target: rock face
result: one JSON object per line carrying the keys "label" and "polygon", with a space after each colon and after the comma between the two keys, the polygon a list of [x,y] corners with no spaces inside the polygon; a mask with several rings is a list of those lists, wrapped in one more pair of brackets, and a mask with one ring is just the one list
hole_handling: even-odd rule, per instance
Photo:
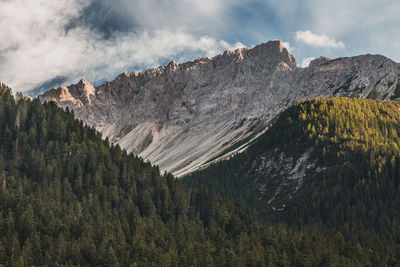
{"label": "rock face", "polygon": [[316,157],[310,157],[315,147],[309,147],[308,149],[304,150],[299,149],[297,152],[290,155],[283,149],[276,147],[275,149],[264,151],[260,156],[255,158],[248,170],[248,177],[251,177],[255,179],[248,182],[254,182],[261,193],[261,199],[265,201],[266,204],[271,205],[273,210],[280,211],[286,206],[290,200],[302,186],[305,180],[310,180],[317,174],[327,169],[327,166],[321,166],[321,164]]}
{"label": "rock face", "polygon": [[308,68],[297,67],[296,61],[280,41],[271,41],[251,49],[245,48],[225,52],[212,58],[199,58],[191,62],[178,64],[173,61],[167,65],[145,71],[119,75],[115,80],[94,88],[89,82],[82,80],[76,85],[51,89],[38,98],[42,101],[54,101],[63,108],[68,107],[74,110],[76,117],[99,130],[112,142],[117,143],[129,152],[133,152],[159,166],[162,171],[169,171],[179,176],[205,166],[211,162],[228,156],[232,153],[243,150],[249,142],[263,132],[272,119],[295,101],[300,99],[324,96],[348,96],[393,99],[400,97],[400,66],[391,60],[379,55],[366,55],[339,59],[318,58],[311,62]]}

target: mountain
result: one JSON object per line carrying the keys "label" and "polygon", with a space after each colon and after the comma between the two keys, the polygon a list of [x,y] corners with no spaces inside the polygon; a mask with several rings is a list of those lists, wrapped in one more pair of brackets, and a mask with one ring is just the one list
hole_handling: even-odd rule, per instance
{"label": "mountain", "polygon": [[252,214],[225,198],[220,198],[203,190],[191,189],[185,186],[170,174],[161,175],[158,169],[102,139],[100,133],[76,120],[69,111],[65,112],[53,103],[42,104],[37,100],[18,98],[14,99],[9,88],[0,83],[0,266],[290,266],[294,265],[311,266],[335,264],[342,266],[392,264],[395,256],[362,246],[339,233],[326,233],[311,229],[300,231],[257,220]]}
{"label": "mountain", "polygon": [[119,75],[115,80],[96,87],[83,80],[75,85],[51,89],[39,97],[42,102],[53,101],[63,108],[68,107],[74,110],[75,116],[101,132],[105,138],[127,150],[136,154],[165,170],[181,176],[245,149],[251,141],[264,132],[271,121],[278,114],[300,99],[324,96],[354,96],[363,98],[396,99],[400,96],[400,66],[391,60],[379,55],[366,55],[339,59],[318,58],[311,62],[308,68],[297,67],[296,61],[280,41],[271,41],[250,49],[244,48],[226,52],[212,58],[199,58],[194,61],[181,64],[172,61],[167,65],[145,71]]}
{"label": "mountain", "polygon": [[400,212],[400,101],[382,101],[352,98],[330,98],[300,101],[282,113],[273,125],[244,152],[233,157],[183,178],[184,182],[193,187],[204,187],[219,194],[240,200],[244,204],[257,210],[259,216],[301,228],[311,225],[332,231],[341,231],[346,236],[350,236],[365,245],[380,248],[396,246],[400,245]]}

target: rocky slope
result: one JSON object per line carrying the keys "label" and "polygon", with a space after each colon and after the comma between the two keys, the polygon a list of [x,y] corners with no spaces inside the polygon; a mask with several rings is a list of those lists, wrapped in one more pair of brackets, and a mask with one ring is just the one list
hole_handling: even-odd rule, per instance
{"label": "rocky slope", "polygon": [[168,65],[146,71],[120,75],[113,81],[94,88],[89,82],[82,80],[76,85],[52,89],[38,97],[42,101],[54,101],[62,107],[68,107],[74,110],[76,117],[99,130],[113,142],[155,164],[159,165],[161,169],[181,176],[206,165],[210,162],[246,148],[247,144],[265,130],[271,119],[298,99],[325,96],[353,96],[365,98],[393,99],[400,96],[400,66],[391,60],[379,55],[366,55],[349,58],[341,58],[332,60],[325,58],[316,59],[306,68],[297,67],[296,61],[280,41],[271,41],[251,49],[245,48],[226,52],[212,58],[199,58],[194,61],[181,64],[172,61]]}

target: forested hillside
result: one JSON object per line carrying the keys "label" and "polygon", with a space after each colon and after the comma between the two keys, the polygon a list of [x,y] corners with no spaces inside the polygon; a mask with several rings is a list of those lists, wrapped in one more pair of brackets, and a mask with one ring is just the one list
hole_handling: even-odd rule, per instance
{"label": "forested hillside", "polygon": [[0,264],[7,266],[223,266],[280,266],[297,265],[308,266],[336,264],[343,265],[376,265],[395,262],[393,255],[383,255],[346,239],[339,233],[326,235],[315,230],[301,231],[291,230],[279,225],[273,226],[257,220],[251,213],[245,211],[227,199],[218,197],[203,190],[189,189],[169,174],[161,175],[158,169],[102,139],[99,133],[74,119],[72,114],[65,112],[52,103],[43,105],[37,100],[23,100],[19,94],[15,100],[9,88],[1,84],[0,91],[0,172],[1,178],[0,199]]}
{"label": "forested hillside", "polygon": [[327,232],[341,231],[346,238],[350,238],[366,246],[375,248],[386,254],[399,255],[400,233],[400,103],[396,101],[384,101],[343,98],[331,98],[300,101],[282,113],[272,127],[254,144],[246,152],[186,177],[184,182],[194,187],[205,187],[221,195],[232,197],[244,205],[256,208],[259,216],[277,222],[283,222],[293,227],[315,227]]}

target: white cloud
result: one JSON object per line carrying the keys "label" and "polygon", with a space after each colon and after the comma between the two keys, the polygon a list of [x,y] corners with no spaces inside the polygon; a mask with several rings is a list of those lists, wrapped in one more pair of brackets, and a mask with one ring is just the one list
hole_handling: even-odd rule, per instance
{"label": "white cloud", "polygon": [[292,53],[292,48],[289,42],[283,42],[284,47],[291,53]]}
{"label": "white cloud", "polygon": [[[135,28],[135,31],[114,34],[111,39],[105,39],[97,32],[87,25],[82,24],[68,31],[64,30],[71,21],[76,21],[85,7],[89,6],[91,0],[37,0],[33,1],[17,0],[0,1],[0,9],[3,13],[0,17],[0,80],[10,85],[14,90],[23,91],[29,90],[42,83],[58,76],[67,77],[66,84],[72,83],[83,77],[91,81],[106,79],[110,80],[120,73],[132,68],[143,69],[157,66],[167,59],[173,58],[177,61],[181,61],[194,58],[200,55],[207,56],[212,56],[224,50],[244,46],[240,43],[232,44],[215,38],[201,32],[191,32],[187,27],[178,27],[180,20],[162,27],[156,27],[157,23],[163,25],[161,20],[167,16],[157,18],[161,21],[150,21],[151,7],[145,0],[137,0],[136,2],[145,6],[142,10],[143,14],[135,19],[148,16],[147,21],[143,20],[146,26]],[[175,10],[176,14],[170,13],[174,17],[180,17],[178,13],[187,14],[187,20],[192,22],[201,19],[205,20],[208,15],[217,15],[221,7],[216,4],[227,0],[219,0],[215,2],[207,0],[202,9],[203,14],[195,14],[193,9],[181,10]],[[159,6],[157,10],[166,10],[160,2],[155,0],[151,3]],[[184,0],[173,0],[177,2],[189,2]],[[131,10],[141,10],[136,6]]]}
{"label": "white cloud", "polygon": [[307,57],[309,58],[305,58],[302,60],[301,67],[302,67],[304,68],[309,66],[310,62],[316,58],[314,57]]}
{"label": "white cloud", "polygon": [[295,34],[295,40],[298,41],[303,42],[309,45],[318,47],[337,48],[344,48],[345,44],[341,41],[337,41],[334,39],[324,34],[320,35],[315,34],[308,30],[306,31],[297,31]]}

